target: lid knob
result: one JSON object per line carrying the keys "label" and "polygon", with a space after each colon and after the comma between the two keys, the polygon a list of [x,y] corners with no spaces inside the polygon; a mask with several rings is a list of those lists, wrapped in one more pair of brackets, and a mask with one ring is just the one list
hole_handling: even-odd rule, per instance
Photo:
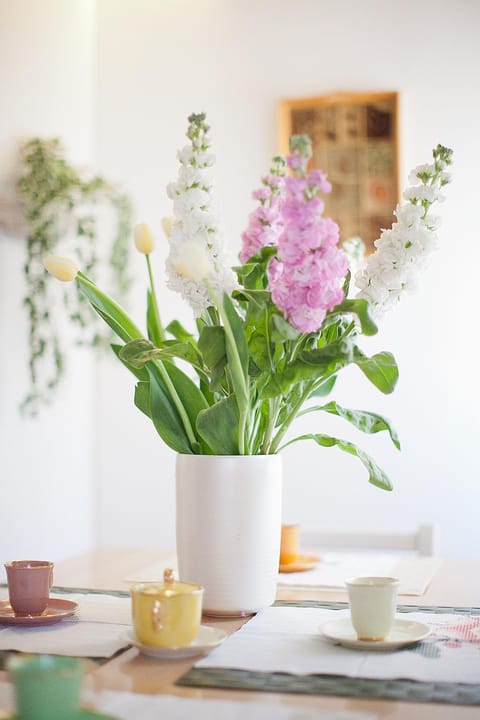
{"label": "lid knob", "polygon": [[174,582],[174,576],[173,569],[169,568],[168,568],[164,570],[163,578],[166,585],[172,585]]}

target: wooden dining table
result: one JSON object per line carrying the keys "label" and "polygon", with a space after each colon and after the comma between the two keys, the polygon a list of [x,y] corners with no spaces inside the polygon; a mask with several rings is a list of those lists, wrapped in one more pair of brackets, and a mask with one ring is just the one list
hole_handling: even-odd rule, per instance
{"label": "wooden dining table", "polygon": [[[409,702],[394,700],[315,695],[183,686],[175,682],[195,664],[197,658],[160,660],[143,655],[134,647],[130,647],[100,666],[89,670],[84,685],[91,691],[116,690],[150,694],[164,694],[195,698],[226,699],[242,702],[250,700],[262,703],[287,704],[318,710],[354,710],[373,713],[379,718],[391,720],[410,718],[417,720],[479,720],[480,707],[427,702]],[[99,590],[129,591],[131,583],[125,579],[146,567],[166,561],[171,554],[154,549],[117,547],[100,548],[55,564],[55,586]],[[414,600],[423,606],[480,607],[480,559],[448,559],[443,560],[424,595]],[[345,591],[281,587],[278,591],[277,600],[298,601],[312,600],[334,602],[347,600]],[[204,617],[202,622],[222,629],[229,633],[235,632],[248,618],[225,619]],[[412,604],[412,597],[398,597],[400,604]]]}

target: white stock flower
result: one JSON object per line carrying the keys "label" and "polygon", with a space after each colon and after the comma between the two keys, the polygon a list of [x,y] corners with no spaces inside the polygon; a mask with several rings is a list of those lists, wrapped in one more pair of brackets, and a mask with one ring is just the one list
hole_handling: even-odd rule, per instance
{"label": "white stock flower", "polygon": [[173,200],[173,209],[176,217],[181,217],[195,210],[206,208],[211,202],[209,193],[197,187],[188,188],[180,192]]}
{"label": "white stock flower", "polygon": [[230,293],[236,286],[235,277],[232,270],[226,264],[222,244],[218,220],[215,211],[209,167],[213,164],[214,156],[209,150],[209,140],[203,115],[192,116],[187,134],[192,144],[185,147],[176,155],[181,163],[177,180],[169,184],[167,188],[168,195],[173,201],[174,216],[172,229],[169,239],[169,253],[166,263],[168,287],[179,292],[190,303],[196,316],[200,315],[212,304],[205,280],[219,298],[225,292]]}
{"label": "white stock flower", "polygon": [[171,236],[173,227],[173,218],[169,216],[166,216],[161,219],[162,228],[166,237],[168,238]]}
{"label": "white stock flower", "polygon": [[435,186],[415,185],[417,186],[410,187],[405,190],[403,194],[404,199],[409,200],[424,200],[430,203],[437,201],[443,201],[444,197],[440,191],[439,187]]}
{"label": "white stock flower", "polygon": [[195,156],[195,152],[193,148],[189,145],[188,145],[183,148],[177,152],[177,157],[178,161],[184,165],[187,165],[192,162]]}
{"label": "white stock flower", "polygon": [[441,146],[437,146],[433,153],[434,157],[434,164],[420,165],[409,174],[409,181],[414,184],[405,190],[403,197],[410,202],[403,205],[398,205],[395,212],[397,219],[391,229],[383,230],[379,239],[375,241],[376,252],[369,256],[366,266],[355,275],[355,284],[359,291],[357,296],[365,299],[370,302],[375,315],[380,316],[395,305],[403,292],[415,290],[418,284],[419,273],[426,265],[432,251],[437,248],[438,242],[437,230],[439,226],[439,217],[427,215],[433,202],[444,200],[439,188],[451,180],[449,174],[444,171],[445,166],[451,163],[451,151]]}
{"label": "white stock flower", "polygon": [[206,182],[205,173],[201,173],[198,168],[191,166],[187,166],[181,165],[179,169],[178,179],[177,186],[182,186],[186,188],[191,186],[201,181]]}
{"label": "white stock flower", "polygon": [[418,166],[411,171],[408,178],[409,185],[415,185],[423,178],[427,179],[433,176],[435,172],[435,164],[424,164]]}

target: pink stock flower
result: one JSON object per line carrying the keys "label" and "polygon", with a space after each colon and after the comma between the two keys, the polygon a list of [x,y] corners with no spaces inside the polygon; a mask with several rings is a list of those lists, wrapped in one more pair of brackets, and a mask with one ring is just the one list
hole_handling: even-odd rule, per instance
{"label": "pink stock flower", "polygon": [[242,244],[240,255],[241,262],[245,263],[263,247],[276,245],[280,233],[282,228],[280,208],[284,179],[281,173],[283,166],[276,160],[270,174],[262,178],[263,187],[256,190],[252,193],[253,198],[260,202],[259,207],[249,215],[249,221],[248,228],[241,234]]}
{"label": "pink stock flower", "polygon": [[[281,206],[282,228],[277,245],[277,257],[270,262],[268,269],[269,284],[273,300],[286,319],[300,332],[317,332],[320,328],[327,312],[343,301],[342,284],[348,269],[347,257],[337,246],[339,235],[338,225],[332,220],[321,216],[324,204],[316,194],[320,188],[329,188],[325,174],[320,171],[312,171],[305,180],[303,176],[285,178],[285,198]],[[294,167],[298,165],[296,157]]]}
{"label": "pink stock flower", "polygon": [[296,149],[287,157],[287,166],[293,170],[298,171],[302,170],[305,164],[304,159],[300,151]]}
{"label": "pink stock flower", "polygon": [[327,193],[331,192],[332,187],[330,182],[327,179],[326,173],[319,169],[314,169],[309,173],[307,178],[308,184],[310,188],[317,187],[322,193]]}
{"label": "pink stock flower", "polygon": [[331,185],[323,171],[315,169],[307,173],[307,165],[310,154],[310,147],[301,143],[286,159],[286,164],[294,173],[285,177],[278,172],[278,166],[267,176],[262,179],[263,187],[254,192],[253,196],[261,205],[250,214],[248,228],[242,235],[241,261],[245,263],[264,246],[275,246],[277,250],[276,257],[271,260],[267,269],[267,276],[273,301],[284,317],[300,332],[315,332],[319,330],[327,312],[343,301],[342,284],[348,269],[347,259],[343,251],[338,249],[339,233],[338,225],[331,219],[323,217],[324,203],[318,192],[331,192]]}

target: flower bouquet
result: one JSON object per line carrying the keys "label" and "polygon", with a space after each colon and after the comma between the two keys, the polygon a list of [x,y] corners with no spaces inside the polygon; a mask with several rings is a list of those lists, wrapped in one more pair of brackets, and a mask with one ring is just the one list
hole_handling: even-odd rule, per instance
{"label": "flower bouquet", "polygon": [[390,490],[390,480],[374,460],[351,441],[320,433],[287,436],[297,418],[310,412],[335,414],[365,433],[387,432],[397,449],[400,441],[387,419],[375,413],[350,409],[326,398],[333,389],[340,370],[353,363],[381,393],[392,393],[398,378],[397,364],[389,351],[367,356],[360,347],[361,336],[377,334],[377,318],[398,301],[402,292],[410,289],[437,240],[438,219],[429,212],[450,177],[446,172],[453,152],[439,145],[433,152],[433,162],[416,168],[410,176],[404,203],[395,209],[396,221],[375,243],[376,249],[352,278],[352,241],[339,248],[339,228],[333,220],[324,216],[322,195],[332,189],[323,171],[309,168],[312,147],[307,136],[292,136],[290,156],[273,158],[271,169],[253,195],[257,203],[243,235],[239,264],[232,268],[226,264],[216,212],[210,169],[214,162],[204,113],[189,116],[188,143],[179,153],[179,176],[167,189],[173,204],[173,217],[164,223],[170,244],[166,268],[168,287],[180,292],[193,308],[197,332],[191,332],[175,320],[164,326],[161,321],[150,258],[155,243],[147,224],[135,227],[135,247],[145,254],[149,280],[145,333],[119,305],[76,268],[70,259],[47,255],[45,268],[62,280],[76,280],[81,291],[122,342],[111,346],[119,359],[136,378],[135,405],[150,418],[163,441],[177,453],[208,455],[271,455],[300,440],[312,440],[320,446],[335,447],[358,458],[365,467],[371,484]]}

